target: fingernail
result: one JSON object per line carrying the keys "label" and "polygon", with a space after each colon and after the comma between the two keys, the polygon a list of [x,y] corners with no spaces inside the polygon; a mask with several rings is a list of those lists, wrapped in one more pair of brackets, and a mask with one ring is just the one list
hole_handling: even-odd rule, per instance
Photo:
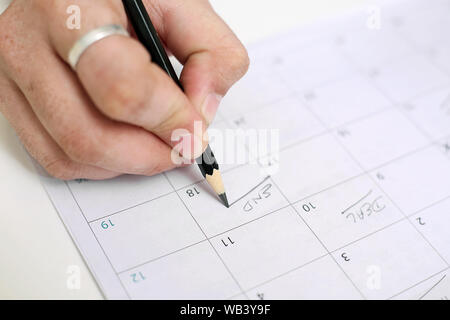
{"label": "fingernail", "polygon": [[203,152],[202,139],[194,134],[188,134],[181,137],[180,142],[172,148],[183,158],[188,161],[192,161],[201,156]]}
{"label": "fingernail", "polygon": [[223,97],[220,95],[213,93],[207,96],[203,104],[202,108],[202,112],[203,116],[208,123],[209,125],[214,119],[217,111],[221,101]]}

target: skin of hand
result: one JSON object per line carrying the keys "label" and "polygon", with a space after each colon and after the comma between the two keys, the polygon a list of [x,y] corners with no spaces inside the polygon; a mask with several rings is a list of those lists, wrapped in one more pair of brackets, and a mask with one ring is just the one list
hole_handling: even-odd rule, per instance
{"label": "skin of hand", "polygon": [[[135,38],[116,35],[108,37],[90,46],[81,57],[75,72],[68,65],[68,54],[74,43],[90,30],[109,24],[120,24],[131,32],[131,28],[120,0],[15,0],[0,17],[0,110],[15,130],[28,151],[50,175],[65,180],[82,178],[98,180],[111,178],[123,174],[153,175],[176,167],[171,158],[172,147],[179,142],[172,141],[171,134],[176,129],[185,129],[195,138],[200,138],[198,133],[194,136],[194,122],[201,121],[204,132],[215,115],[221,99],[233,84],[245,74],[250,64],[245,48],[230,29],[215,12],[207,0],[144,0],[148,12],[164,44],[184,66],[181,79],[185,92],[181,91],[169,76],[155,64],[150,62],[151,58],[146,50]],[[80,8],[80,29],[67,28],[68,7],[75,4]],[[208,144],[203,140],[203,148]]]}

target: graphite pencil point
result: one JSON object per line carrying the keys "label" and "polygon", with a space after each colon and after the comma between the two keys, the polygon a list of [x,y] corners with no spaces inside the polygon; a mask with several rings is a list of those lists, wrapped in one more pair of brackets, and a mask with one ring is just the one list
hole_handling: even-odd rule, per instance
{"label": "graphite pencil point", "polygon": [[228,208],[230,207],[228,201],[226,194],[227,193],[222,193],[224,194],[220,194],[218,195],[219,197],[222,201],[224,205]]}

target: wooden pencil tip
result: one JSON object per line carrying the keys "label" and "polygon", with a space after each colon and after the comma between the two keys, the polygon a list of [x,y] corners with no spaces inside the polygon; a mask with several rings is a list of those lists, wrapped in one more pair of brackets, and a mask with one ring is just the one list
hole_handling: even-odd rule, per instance
{"label": "wooden pencil tip", "polygon": [[219,194],[219,197],[222,201],[224,205],[228,208],[230,207],[228,201],[226,194],[227,193],[222,193],[224,194]]}

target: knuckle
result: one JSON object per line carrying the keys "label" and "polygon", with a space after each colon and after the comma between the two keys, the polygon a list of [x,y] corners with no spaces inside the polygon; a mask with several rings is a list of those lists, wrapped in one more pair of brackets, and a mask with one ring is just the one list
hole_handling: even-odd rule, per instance
{"label": "knuckle", "polygon": [[114,17],[114,19],[118,19],[118,23],[119,22],[122,24],[120,25],[127,26],[128,24],[128,19],[125,10],[123,10],[123,6],[120,2],[116,1],[111,1],[111,12],[113,13]]}
{"label": "knuckle", "polygon": [[228,91],[229,87],[244,76],[247,72],[249,68],[250,64],[250,59],[247,51],[243,45],[239,42],[238,44],[234,44],[225,48],[221,54],[220,59],[224,62],[225,68],[218,68],[218,77],[220,78],[222,86],[223,86],[222,90]]}
{"label": "knuckle", "polygon": [[102,158],[100,151],[103,145],[102,143],[99,143],[98,139],[91,138],[82,133],[78,132],[73,132],[68,134],[67,134],[60,139],[60,144],[65,153],[73,160],[80,163],[98,164]]}
{"label": "knuckle", "polygon": [[24,128],[17,128],[16,133],[31,156],[37,160],[47,173],[56,178],[62,180],[72,180],[77,178],[77,170],[75,164],[69,159],[63,156],[59,156],[53,152],[45,151],[41,151],[39,147],[38,149],[35,145],[36,140],[34,135],[30,133]]}
{"label": "knuckle", "polygon": [[68,159],[53,159],[51,160],[44,161],[43,166],[46,171],[53,177],[62,180],[73,180],[79,178],[77,174],[77,170],[76,170],[72,161]]}
{"label": "knuckle", "polygon": [[103,110],[107,115],[115,120],[128,120],[131,118],[139,118],[144,112],[147,102],[143,93],[140,93],[136,90],[126,81],[117,81],[112,83],[104,98]]}
{"label": "knuckle", "polygon": [[181,94],[176,94],[172,96],[170,102],[168,102],[167,107],[164,111],[159,117],[155,117],[150,125],[150,130],[158,132],[164,134],[168,133],[177,128],[177,125],[182,123],[184,119],[188,109],[185,105],[184,98]]}
{"label": "knuckle", "polygon": [[240,78],[248,71],[250,64],[250,59],[247,51],[243,45],[240,45],[233,49],[232,48],[231,57],[231,64],[230,69]]}

